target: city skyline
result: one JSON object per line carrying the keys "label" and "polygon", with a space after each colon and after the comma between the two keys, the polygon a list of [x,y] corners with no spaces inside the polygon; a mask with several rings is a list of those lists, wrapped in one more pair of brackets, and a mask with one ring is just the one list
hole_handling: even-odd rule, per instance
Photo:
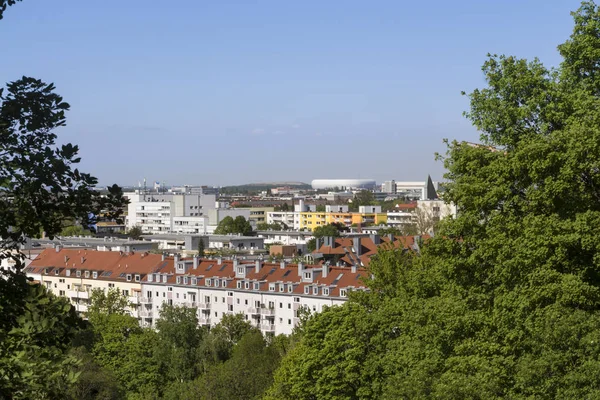
{"label": "city skyline", "polygon": [[251,5],[241,2],[202,4],[186,0],[169,7],[142,1],[89,3],[67,0],[56,3],[29,0],[8,10],[0,29],[0,37],[11,39],[2,52],[12,62],[0,64],[0,71],[7,80],[14,80],[25,74],[55,83],[58,91],[71,106],[65,127],[56,131],[59,142],[77,143],[81,149],[81,169],[98,177],[100,184],[134,185],[145,176],[174,184],[230,185],[269,181],[310,181],[316,178],[371,178],[379,182],[392,179],[409,181],[430,173],[435,182],[442,179],[443,166],[434,160],[434,152],[444,152],[443,138],[478,141],[478,133],[460,113],[468,108],[468,100],[459,93],[486,86],[480,69],[487,53],[509,54],[530,59],[537,55],[548,67],[558,64],[556,45],[570,35],[572,20],[568,13],[580,6],[578,1],[540,1],[485,4],[473,0],[455,4],[439,1],[422,4],[385,1],[369,4],[357,2],[331,3],[306,2],[301,4],[266,2]]}

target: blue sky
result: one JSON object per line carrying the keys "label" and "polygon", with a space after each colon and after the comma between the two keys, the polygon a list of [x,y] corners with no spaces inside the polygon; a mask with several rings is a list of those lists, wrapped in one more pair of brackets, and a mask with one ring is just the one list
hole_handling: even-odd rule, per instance
{"label": "blue sky", "polygon": [[185,0],[171,1],[114,0],[94,1],[68,0],[25,0],[9,9],[0,23],[0,79],[8,82],[27,74],[56,84],[58,92],[71,104],[67,126],[58,130],[59,141],[80,144],[83,170],[97,176],[102,184],[132,185],[145,178],[170,184],[200,184],[219,185],[288,180],[309,181],[316,178],[372,178],[378,180],[424,180],[429,172],[435,180],[442,178],[443,166],[434,160],[434,152],[444,152],[443,138],[476,141],[479,136],[462,114],[469,104],[459,91],[485,86],[480,68],[488,52],[528,58],[538,57],[549,67],[561,62],[555,46],[567,39],[573,26],[570,14],[580,3],[570,0],[350,1],[215,1]]}

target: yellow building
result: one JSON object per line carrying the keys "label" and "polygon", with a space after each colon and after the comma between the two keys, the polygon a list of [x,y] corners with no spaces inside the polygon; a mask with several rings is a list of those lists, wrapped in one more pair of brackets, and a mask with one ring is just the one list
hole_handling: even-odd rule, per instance
{"label": "yellow building", "polygon": [[326,212],[304,212],[300,213],[300,229],[306,228],[312,230],[320,226],[334,223],[338,223],[349,227],[353,225],[378,225],[387,223],[387,213],[381,213],[381,206],[370,206],[360,207],[358,212],[351,212],[347,211],[347,206],[327,206]]}
{"label": "yellow building", "polygon": [[249,220],[249,221],[253,221],[256,223],[254,224],[266,223],[267,221],[267,213],[272,212],[274,212],[274,207],[253,207],[249,208],[250,213]]}

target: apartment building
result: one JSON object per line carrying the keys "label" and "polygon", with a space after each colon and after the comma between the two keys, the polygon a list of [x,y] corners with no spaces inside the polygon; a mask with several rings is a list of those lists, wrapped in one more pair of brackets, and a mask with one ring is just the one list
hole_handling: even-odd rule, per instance
{"label": "apartment building", "polygon": [[[271,212],[267,212],[266,218],[267,224],[278,224],[283,227],[286,227],[292,229],[299,229],[299,218],[296,217],[297,212],[291,211],[286,212],[282,211],[273,211]],[[297,218],[298,223],[298,227],[294,226]]]}
{"label": "apartment building", "polygon": [[306,212],[300,213],[300,229],[309,229],[311,231],[320,226],[334,223],[338,223],[348,227],[355,225],[366,225],[373,224],[378,225],[387,223],[387,213],[383,213],[380,206],[360,206],[358,212],[349,212],[347,205],[327,205],[325,212]]}
{"label": "apartment building", "polygon": [[163,303],[196,308],[200,324],[212,326],[218,323],[224,315],[240,313],[255,326],[266,334],[290,334],[297,323],[300,309],[306,309],[312,312],[321,312],[323,307],[343,304],[351,290],[365,290],[360,277],[368,273],[360,267],[347,267],[277,263],[265,263],[260,260],[248,263],[235,260],[189,258],[185,259],[177,255],[169,258],[159,254],[66,250],[59,247],[45,250],[26,269],[27,275],[37,277],[39,282],[55,294],[68,297],[79,312],[85,314],[88,308],[91,290],[97,288],[104,290],[115,287],[132,303],[128,310],[144,326],[155,326]]}
{"label": "apartment building", "polygon": [[[206,220],[203,218],[209,210],[215,209],[216,199],[216,194],[161,193],[150,193],[140,190],[133,192],[124,193],[124,196],[130,200],[126,222],[128,229],[138,225],[144,233],[165,233],[184,230],[188,233],[205,233]],[[188,230],[187,226],[196,227]],[[175,220],[178,224],[175,229]]]}

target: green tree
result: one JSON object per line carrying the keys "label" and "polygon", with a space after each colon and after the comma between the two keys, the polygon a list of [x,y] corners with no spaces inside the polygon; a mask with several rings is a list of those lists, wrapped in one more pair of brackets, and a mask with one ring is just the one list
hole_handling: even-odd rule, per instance
{"label": "green tree", "polygon": [[132,239],[135,240],[139,240],[142,238],[143,232],[140,226],[134,226],[128,231],[127,232],[127,236]]}
{"label": "green tree", "polygon": [[202,238],[200,238],[198,244],[198,256],[201,257],[205,257],[205,248],[204,239]]}
{"label": "green tree", "polygon": [[216,326],[211,329],[210,333],[203,342],[202,348],[203,358],[208,364],[212,364],[225,361],[229,359],[234,346],[245,334],[257,330],[249,322],[245,320],[243,314],[236,314],[234,315],[226,314]]}
{"label": "green tree", "polygon": [[201,353],[198,350],[202,342],[204,331],[199,325],[197,314],[197,310],[193,308],[177,307],[164,304],[160,311],[160,317],[156,323],[156,327],[158,331],[158,348],[156,354],[158,363],[162,364],[164,370],[168,381],[187,381],[195,379],[199,375],[200,357]]}
{"label": "green tree", "polygon": [[358,211],[360,206],[374,205],[376,202],[374,197],[373,192],[366,190],[361,190],[360,192],[356,193],[349,207],[350,211]]}
{"label": "green tree", "polygon": [[269,224],[270,223],[261,223],[257,224],[257,230],[261,231],[268,230],[276,230],[274,231],[282,230],[282,226],[281,225],[277,223],[273,223]]}
{"label": "green tree", "polygon": [[74,225],[66,227],[60,232],[61,237],[62,236],[87,236],[91,235],[91,232],[78,225]]}
{"label": "green tree", "polygon": [[459,211],[456,218],[439,222],[439,234],[422,245],[418,257],[410,252],[378,253],[368,266],[375,279],[366,279],[370,292],[353,294],[347,304],[316,315],[307,322],[299,344],[285,357],[269,395],[278,399],[341,398],[429,398],[452,399],[477,398],[599,398],[595,376],[600,367],[597,333],[600,329],[600,201],[600,67],[597,62],[600,45],[600,9],[591,2],[585,2],[574,15],[575,27],[569,40],[558,48],[564,60],[557,70],[547,70],[538,60],[528,61],[506,56],[491,56],[482,67],[488,87],[471,92],[468,117],[480,131],[482,144],[450,142],[444,161],[448,186],[443,198],[456,204]]}
{"label": "green tree", "polygon": [[231,234],[235,234],[250,235],[252,232],[252,228],[249,222],[242,216],[237,216],[235,219],[230,216],[227,216],[220,221],[217,227],[213,233],[222,235]]}

